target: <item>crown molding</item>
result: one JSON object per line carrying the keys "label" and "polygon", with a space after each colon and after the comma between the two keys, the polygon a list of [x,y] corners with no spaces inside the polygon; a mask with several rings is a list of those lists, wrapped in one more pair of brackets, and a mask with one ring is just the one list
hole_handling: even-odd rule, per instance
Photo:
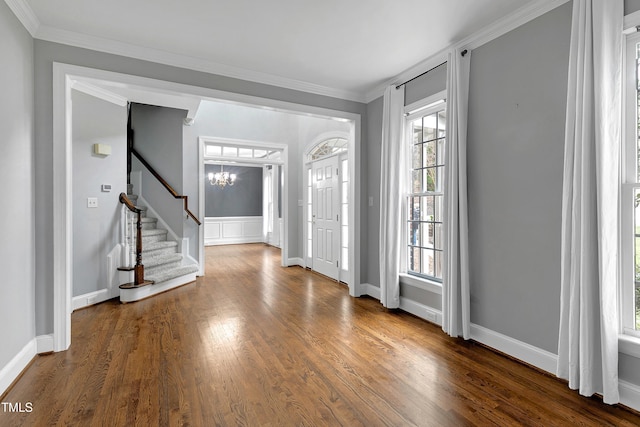
{"label": "crown molding", "polygon": [[75,90],[82,92],[86,94],[120,106],[127,106],[128,101],[127,98],[123,97],[104,89],[97,86],[91,84],[85,81],[74,81],[71,86]]}
{"label": "crown molding", "polygon": [[319,95],[359,102],[365,102],[364,94],[324,86],[302,81],[226,65],[203,59],[140,46],[113,40],[55,28],[47,26],[40,25],[34,37],[41,40],[64,44],[122,56],[129,57],[202,72],[263,84]]}
{"label": "crown molding", "polygon": [[386,87],[393,84],[398,84],[411,78],[441,63],[447,59],[447,52],[453,49],[467,49],[472,50],[481,46],[513,30],[538,17],[568,2],[570,0],[538,0],[528,4],[508,15],[500,19],[469,36],[455,43],[424,60],[383,83],[377,86],[372,90],[368,92],[365,98],[365,102],[369,103],[383,95]]}
{"label": "crown molding", "polygon": [[446,60],[447,52],[453,48],[461,48],[474,49],[560,6],[570,0],[540,0],[532,2],[466,38],[440,51],[381,84],[364,94],[357,92],[333,88],[261,72],[234,67],[199,58],[153,49],[131,44],[50,27],[42,25],[26,0],[4,0],[30,34],[37,39],[79,47],[163,64],[268,85],[324,96],[364,103],[368,103],[382,96],[386,87],[406,80]]}
{"label": "crown molding", "polygon": [[35,14],[33,10],[25,0],[5,0],[5,2],[32,37],[34,37],[38,30],[41,24],[39,20]]}

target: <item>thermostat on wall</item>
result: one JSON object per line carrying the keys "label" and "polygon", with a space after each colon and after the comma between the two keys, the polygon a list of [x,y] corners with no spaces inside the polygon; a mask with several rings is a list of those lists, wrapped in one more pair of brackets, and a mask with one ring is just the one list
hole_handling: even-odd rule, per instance
{"label": "thermostat on wall", "polygon": [[104,192],[110,192],[112,188],[111,184],[102,184],[101,187],[101,191]]}

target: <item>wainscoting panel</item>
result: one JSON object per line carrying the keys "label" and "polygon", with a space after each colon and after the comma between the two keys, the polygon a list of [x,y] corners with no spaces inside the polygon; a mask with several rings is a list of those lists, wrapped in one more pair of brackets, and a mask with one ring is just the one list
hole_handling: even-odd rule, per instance
{"label": "wainscoting panel", "polygon": [[226,244],[253,243],[263,242],[263,216],[252,216],[250,217],[209,217],[205,218],[204,229],[204,234],[205,246],[221,245]]}

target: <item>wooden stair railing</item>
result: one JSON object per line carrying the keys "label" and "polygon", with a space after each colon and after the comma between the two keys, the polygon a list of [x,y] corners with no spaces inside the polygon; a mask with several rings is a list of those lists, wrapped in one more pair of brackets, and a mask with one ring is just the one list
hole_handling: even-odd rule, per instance
{"label": "wooden stair railing", "polygon": [[184,209],[188,216],[192,218],[197,224],[197,225],[201,225],[201,221],[189,210],[188,205],[188,196],[177,193],[148,162],[139,154],[135,148],[131,147],[131,153],[143,164],[156,179],[165,187],[174,198],[179,199],[183,199]]}
{"label": "wooden stair railing", "polygon": [[130,289],[152,284],[155,282],[144,279],[144,266],[142,263],[142,229],[141,210],[134,205],[124,192],[119,194],[119,201],[126,206],[127,209],[137,215],[136,228],[136,264],[132,267],[121,267],[117,269],[120,271],[134,271],[134,282],[124,284],[119,286],[122,289]]}

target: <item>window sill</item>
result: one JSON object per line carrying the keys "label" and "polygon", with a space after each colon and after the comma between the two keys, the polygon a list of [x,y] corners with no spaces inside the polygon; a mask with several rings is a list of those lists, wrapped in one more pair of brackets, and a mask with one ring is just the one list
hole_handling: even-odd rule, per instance
{"label": "window sill", "polygon": [[400,275],[400,283],[417,288],[440,295],[442,294],[442,284],[437,282],[407,274],[402,272]]}
{"label": "window sill", "polygon": [[621,353],[638,358],[640,358],[640,338],[634,336],[621,334],[618,339],[619,349],[619,353]]}

